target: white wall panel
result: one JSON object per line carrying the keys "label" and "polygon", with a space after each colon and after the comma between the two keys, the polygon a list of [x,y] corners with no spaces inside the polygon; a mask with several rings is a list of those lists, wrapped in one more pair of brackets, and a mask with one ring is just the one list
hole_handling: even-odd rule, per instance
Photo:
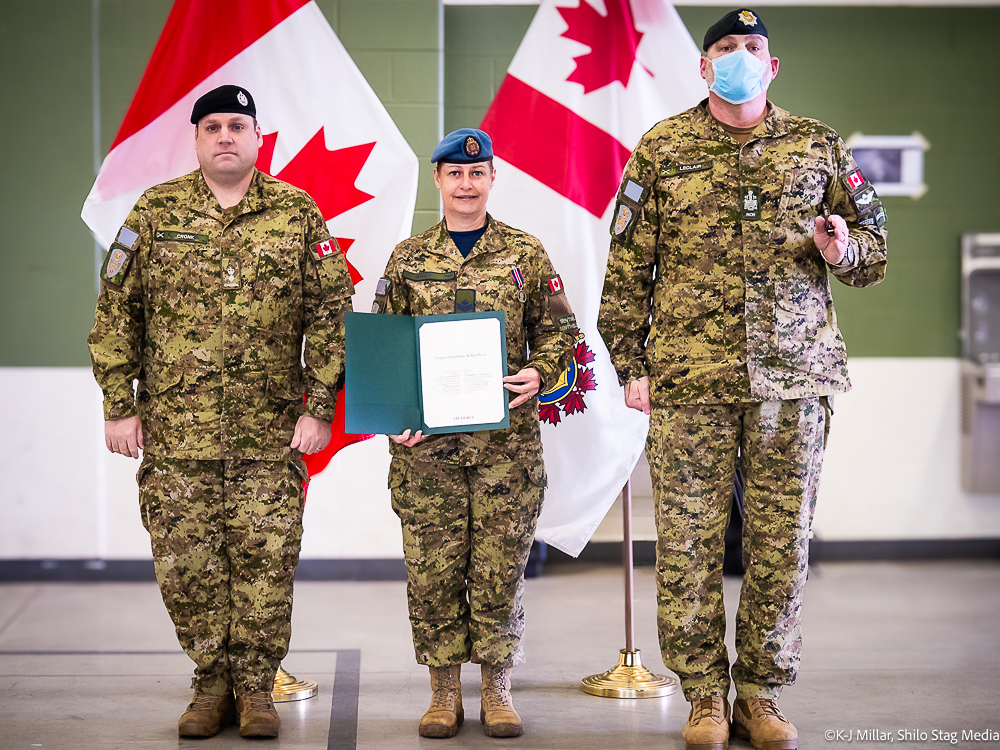
{"label": "white wall panel", "polygon": [[[837,397],[815,524],[816,536],[828,541],[979,538],[1000,538],[1000,495],[971,495],[961,491],[959,451],[959,360],[947,358],[865,359],[850,362],[854,391]],[[106,453],[98,392],[88,368],[0,368],[0,503],[5,521],[0,527],[0,559],[142,559],[149,555],[148,538],[140,523],[134,475],[139,462]],[[401,536],[398,522],[391,510],[386,482],[389,457],[386,438],[380,437],[344,449],[312,483],[307,501],[303,558],[401,558]],[[595,536],[602,540],[620,538],[620,516],[608,519]],[[648,503],[648,477],[636,481],[636,506]]]}

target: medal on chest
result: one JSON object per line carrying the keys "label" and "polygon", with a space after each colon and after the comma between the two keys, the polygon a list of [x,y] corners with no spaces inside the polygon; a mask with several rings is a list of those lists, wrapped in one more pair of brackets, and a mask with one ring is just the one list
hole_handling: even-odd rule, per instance
{"label": "medal on chest", "polygon": [[511,271],[511,276],[516,286],[519,291],[518,298],[521,303],[526,302],[526,294],[523,288],[524,286],[524,279],[521,270],[517,267],[513,267]]}

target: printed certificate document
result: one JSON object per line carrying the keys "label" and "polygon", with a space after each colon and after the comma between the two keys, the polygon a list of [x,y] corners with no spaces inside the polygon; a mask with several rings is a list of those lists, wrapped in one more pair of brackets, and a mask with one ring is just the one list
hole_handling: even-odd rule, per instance
{"label": "printed certificate document", "polygon": [[345,314],[346,342],[345,432],[352,433],[400,434],[407,429],[432,434],[505,428],[509,426],[508,394],[501,380],[506,374],[505,318],[502,310],[479,313],[438,315],[417,317],[349,312]]}

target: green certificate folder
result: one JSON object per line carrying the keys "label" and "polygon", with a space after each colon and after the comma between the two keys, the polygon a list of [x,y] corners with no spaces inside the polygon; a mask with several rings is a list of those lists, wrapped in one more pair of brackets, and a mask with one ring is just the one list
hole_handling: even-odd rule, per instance
{"label": "green certificate folder", "polygon": [[504,311],[488,312],[411,317],[399,315],[346,312],[345,317],[346,340],[345,432],[401,435],[406,429],[431,434],[509,428],[508,394],[499,379],[507,375]]}

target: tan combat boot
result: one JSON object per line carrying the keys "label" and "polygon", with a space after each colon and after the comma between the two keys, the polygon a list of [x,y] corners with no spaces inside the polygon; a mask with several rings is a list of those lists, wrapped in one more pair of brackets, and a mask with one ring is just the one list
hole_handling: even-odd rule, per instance
{"label": "tan combat boot", "polygon": [[239,715],[240,737],[277,737],[279,732],[280,720],[274,705],[271,692],[262,691],[238,696],[236,700],[236,709]]}
{"label": "tan combat boot", "polygon": [[749,740],[754,750],[797,750],[797,730],[781,713],[773,699],[755,699],[737,700],[734,706],[733,727],[734,735],[741,739]]}
{"label": "tan combat boot", "polygon": [[729,743],[729,705],[727,700],[720,696],[708,696],[691,701],[692,707],[687,722],[682,731],[686,750],[727,750]]}
{"label": "tan combat boot", "polygon": [[224,728],[231,725],[235,722],[236,716],[233,694],[230,692],[223,696],[218,696],[195,692],[192,701],[178,721],[178,732],[181,737],[211,737],[216,735]]}
{"label": "tan combat boot", "polygon": [[513,707],[510,692],[510,672],[508,668],[495,666],[483,663],[481,667],[482,677],[481,700],[481,712],[480,719],[484,726],[485,732],[489,737],[513,737],[521,735],[523,730],[521,719]]}
{"label": "tan combat boot", "polygon": [[461,665],[450,665],[439,667],[430,667],[430,677],[433,694],[430,707],[421,718],[418,729],[420,736],[432,738],[449,738],[455,736],[464,721],[464,711],[462,703],[460,675]]}

